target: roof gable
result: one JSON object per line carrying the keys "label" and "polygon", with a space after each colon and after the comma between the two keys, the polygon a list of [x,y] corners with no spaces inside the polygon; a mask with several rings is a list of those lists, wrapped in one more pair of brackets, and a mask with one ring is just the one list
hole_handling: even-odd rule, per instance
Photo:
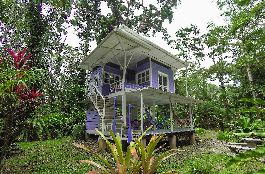
{"label": "roof gable", "polygon": [[172,54],[164,49],[138,34],[124,25],[123,25],[118,28],[116,28],[105,37],[98,45],[81,63],[81,67],[85,69],[91,70],[93,67],[101,65],[108,62],[118,62],[122,67],[124,62],[124,53],[126,50],[126,56],[132,58],[130,62],[131,64],[135,64],[139,61],[149,57],[156,61],[161,63],[175,70],[181,68],[185,67],[187,64],[183,61],[177,58]]}

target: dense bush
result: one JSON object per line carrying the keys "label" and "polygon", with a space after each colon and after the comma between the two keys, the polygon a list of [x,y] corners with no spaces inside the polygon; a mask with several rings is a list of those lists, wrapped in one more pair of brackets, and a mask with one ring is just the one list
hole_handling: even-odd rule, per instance
{"label": "dense bush", "polygon": [[85,128],[84,121],[83,123],[77,124],[74,125],[72,131],[72,137],[76,140],[84,140],[85,136]]}
{"label": "dense bush", "polygon": [[5,50],[8,52],[8,56],[4,57],[0,59],[0,117],[1,121],[0,142],[0,163],[6,156],[9,152],[12,143],[14,143],[24,127],[26,121],[40,104],[41,103],[38,98],[43,95],[38,89],[38,82],[41,78],[41,70],[30,67],[29,61],[31,57],[31,53],[27,53],[27,49],[25,48],[21,51],[16,52],[9,48]]}
{"label": "dense bush", "polygon": [[199,135],[204,134],[206,130],[203,128],[196,128],[195,131],[195,133]]}
{"label": "dense bush", "polygon": [[235,136],[234,136],[233,132],[227,131],[219,131],[217,137],[218,140],[223,140],[227,142],[230,141],[234,141],[235,140]]}
{"label": "dense bush", "polygon": [[242,132],[247,133],[253,131],[259,130],[265,127],[265,121],[263,121],[260,119],[253,117],[252,118],[249,116],[240,116],[237,120],[233,121],[233,125],[236,132]]}
{"label": "dense bush", "polygon": [[[63,136],[67,136],[72,135],[74,128],[77,129],[77,125],[82,125],[84,124],[85,116],[85,112],[81,111],[74,111],[76,112],[68,113],[60,113],[56,112],[54,113],[50,113],[46,115],[41,114],[37,114],[32,118],[27,120],[27,125],[26,129],[24,129],[22,138],[24,139],[31,140],[42,140],[55,138],[59,138]],[[77,130],[74,132],[76,133]]]}

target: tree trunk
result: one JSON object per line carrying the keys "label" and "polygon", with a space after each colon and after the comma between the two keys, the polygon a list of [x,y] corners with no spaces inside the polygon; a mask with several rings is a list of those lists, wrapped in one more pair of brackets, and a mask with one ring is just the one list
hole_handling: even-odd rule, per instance
{"label": "tree trunk", "polygon": [[249,65],[247,65],[247,69],[246,67],[248,79],[250,87],[250,88],[252,95],[253,99],[256,99],[256,95],[253,85],[253,78],[252,73],[250,69]]}

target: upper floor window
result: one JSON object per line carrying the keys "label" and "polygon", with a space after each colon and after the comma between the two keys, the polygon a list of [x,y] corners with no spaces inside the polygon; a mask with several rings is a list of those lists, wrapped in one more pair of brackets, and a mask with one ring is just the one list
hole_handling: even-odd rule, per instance
{"label": "upper floor window", "polygon": [[168,75],[160,72],[158,74],[158,79],[159,89],[163,90],[164,91],[168,91]]}
{"label": "upper floor window", "polygon": [[118,75],[107,72],[105,72],[104,75],[104,83],[110,84],[117,83],[120,81],[120,76]]}
{"label": "upper floor window", "polygon": [[150,81],[149,73],[149,69],[147,70],[146,70],[137,74],[137,82],[138,84],[142,84]]}

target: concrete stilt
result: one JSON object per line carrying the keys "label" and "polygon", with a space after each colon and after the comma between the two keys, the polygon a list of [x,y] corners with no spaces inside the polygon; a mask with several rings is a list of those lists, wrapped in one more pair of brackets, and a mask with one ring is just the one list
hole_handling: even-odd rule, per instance
{"label": "concrete stilt", "polygon": [[168,136],[168,138],[169,144],[171,149],[176,149],[176,145],[177,141],[176,135],[172,135]]}
{"label": "concrete stilt", "polygon": [[99,150],[102,151],[106,149],[107,148],[107,144],[104,139],[99,138],[98,140],[99,146]]}
{"label": "concrete stilt", "polygon": [[192,132],[190,135],[190,144],[194,145],[195,143],[196,145],[195,132]]}
{"label": "concrete stilt", "polygon": [[146,146],[146,139],[144,138],[142,138],[141,143],[142,143],[145,148]]}

